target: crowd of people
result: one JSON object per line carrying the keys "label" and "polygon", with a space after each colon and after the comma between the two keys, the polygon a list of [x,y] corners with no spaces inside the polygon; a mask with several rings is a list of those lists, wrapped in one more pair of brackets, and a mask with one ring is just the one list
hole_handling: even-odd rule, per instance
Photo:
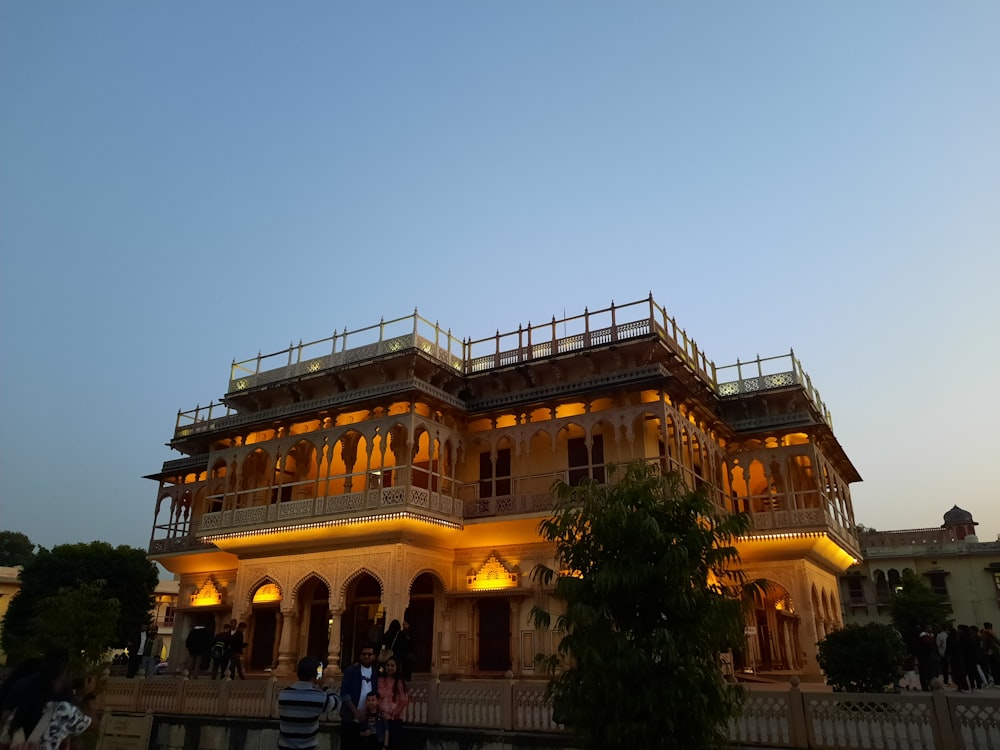
{"label": "crowd of people", "polygon": [[322,677],[322,663],[313,657],[304,657],[297,665],[297,682],[281,691],[278,698],[279,714],[279,750],[312,750],[318,746],[319,717],[338,708],[341,719],[340,732],[342,750],[396,750],[402,747],[403,715],[409,703],[408,682],[411,676],[411,658],[407,624],[393,620],[379,645],[367,644],[360,649],[358,661],[345,670],[338,693],[329,688],[320,688],[317,684]]}
{"label": "crowd of people", "polygon": [[912,662],[905,665],[902,688],[928,691],[932,689],[931,681],[938,676],[945,685],[953,685],[960,693],[996,686],[1000,681],[1000,641],[994,632],[992,623],[984,621],[982,630],[975,625],[946,626],[938,628],[926,627],[920,632],[915,644]]}

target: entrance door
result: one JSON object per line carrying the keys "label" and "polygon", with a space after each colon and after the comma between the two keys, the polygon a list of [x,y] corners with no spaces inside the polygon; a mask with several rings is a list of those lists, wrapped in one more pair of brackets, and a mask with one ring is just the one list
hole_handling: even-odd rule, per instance
{"label": "entrance door", "polygon": [[310,606],[309,616],[308,638],[306,655],[319,659],[325,664],[328,658],[329,634],[329,620],[327,603],[317,602]]}
{"label": "entrance door", "polygon": [[367,574],[363,574],[353,583],[353,590],[348,593],[345,611],[342,619],[341,668],[345,669],[357,660],[361,646],[373,646],[376,651],[384,629],[384,613],[380,614],[381,588],[377,580]]}
{"label": "entrance door", "polygon": [[410,638],[411,658],[411,668],[413,672],[431,672],[434,629],[434,598],[416,598],[411,598],[406,616],[410,626],[408,633]]}
{"label": "entrance door", "polygon": [[249,668],[255,670],[263,670],[272,666],[272,662],[276,629],[278,608],[274,607],[261,608],[255,607],[253,611],[252,624],[252,635],[250,639],[250,651],[248,663]]}
{"label": "entrance door", "polygon": [[503,672],[511,668],[510,647],[510,617],[511,611],[509,599],[504,598],[480,599],[478,603],[479,625],[478,641],[479,649],[478,667],[480,671],[496,671]]}

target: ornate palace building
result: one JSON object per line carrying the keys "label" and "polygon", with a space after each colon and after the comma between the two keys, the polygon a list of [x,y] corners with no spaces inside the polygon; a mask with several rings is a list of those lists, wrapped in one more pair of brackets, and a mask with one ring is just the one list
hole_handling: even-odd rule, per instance
{"label": "ornate palace building", "polygon": [[552,482],[609,481],[607,465],[639,459],[680,474],[690,487],[705,487],[719,506],[752,514],[755,529],[738,544],[748,577],[770,581],[748,620],[746,648],[736,656],[748,668],[818,675],[814,644],[841,621],[837,578],[859,557],[849,485],[861,479],[833,433],[830,415],[794,354],[717,368],[650,294],[648,299],[475,340],[461,340],[417,314],[235,363],[222,401],[180,413],[169,445],[182,454],[148,477],[158,482],[150,557],[180,576],[172,663],[183,662],[184,635],[199,621],[214,629],[231,618],[249,622],[248,666],[288,674],[301,655],[320,656],[334,675],[393,619],[409,621],[415,672],[454,676],[533,675],[535,654],[553,649],[558,635],[533,629],[527,618],[532,605],[557,606],[530,578],[537,562],[552,564],[552,549],[537,536],[538,522],[550,512]]}

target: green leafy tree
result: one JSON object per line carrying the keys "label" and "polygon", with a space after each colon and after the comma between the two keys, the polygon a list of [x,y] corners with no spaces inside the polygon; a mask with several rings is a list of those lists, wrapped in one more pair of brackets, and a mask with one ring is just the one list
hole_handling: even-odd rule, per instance
{"label": "green leafy tree", "polygon": [[[701,492],[690,492],[676,475],[660,476],[652,466],[639,462],[611,469],[615,484],[557,485],[554,515],[540,524],[540,535],[554,544],[561,571],[538,565],[532,574],[541,585],[552,586],[566,607],[555,623],[563,635],[556,654],[539,659],[554,677],[547,688],[558,721],[571,727],[587,750],[670,746],[695,750],[725,746],[727,722],[741,709],[742,689],[724,683],[718,654],[743,641],[742,576],[736,569],[739,557],[731,542],[749,528],[747,515],[727,515]],[[550,628],[552,615],[538,606],[531,611],[535,627]]]}
{"label": "green leafy tree", "polygon": [[72,589],[81,585],[104,581],[104,596],[119,602],[117,625],[104,644],[105,648],[124,647],[148,620],[158,576],[157,568],[146,559],[146,550],[122,545],[115,547],[103,542],[58,545],[51,550],[42,549],[21,571],[21,590],[12,600],[5,618],[2,636],[3,647],[12,662],[37,653],[38,641],[33,636],[42,601],[56,595],[60,589]]}
{"label": "green leafy tree", "polygon": [[119,621],[120,604],[118,600],[108,596],[106,583],[101,580],[70,587],[61,587],[55,593],[40,600],[37,605],[30,635],[26,644],[27,650],[33,653],[43,653],[53,646],[64,646],[69,652],[71,669],[78,674],[83,672],[85,668],[99,663],[107,650],[107,644],[114,641]]}
{"label": "green leafy tree", "polygon": [[32,560],[35,554],[35,545],[24,533],[11,531],[0,531],[0,566],[22,566]]}
{"label": "green leafy tree", "polygon": [[906,650],[900,634],[892,626],[879,623],[870,623],[863,625],[853,624],[831,633],[818,643],[817,659],[826,676],[827,683],[839,692],[867,692],[871,693],[894,692],[896,682],[902,677],[901,666]]}
{"label": "green leafy tree", "polygon": [[919,634],[924,627],[936,628],[951,623],[951,606],[945,597],[934,592],[926,582],[911,571],[904,571],[900,589],[892,595],[889,604],[889,613],[894,626],[902,636],[907,647],[912,653],[916,654]]}

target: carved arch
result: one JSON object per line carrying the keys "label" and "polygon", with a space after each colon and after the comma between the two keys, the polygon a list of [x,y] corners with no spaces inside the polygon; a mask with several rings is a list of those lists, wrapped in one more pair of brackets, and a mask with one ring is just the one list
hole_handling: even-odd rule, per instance
{"label": "carved arch", "polygon": [[449,593],[449,587],[445,582],[446,574],[432,567],[424,567],[417,570],[410,578],[406,587],[407,594],[408,594],[417,578],[424,574],[428,574],[434,577],[438,582],[445,593]]}

